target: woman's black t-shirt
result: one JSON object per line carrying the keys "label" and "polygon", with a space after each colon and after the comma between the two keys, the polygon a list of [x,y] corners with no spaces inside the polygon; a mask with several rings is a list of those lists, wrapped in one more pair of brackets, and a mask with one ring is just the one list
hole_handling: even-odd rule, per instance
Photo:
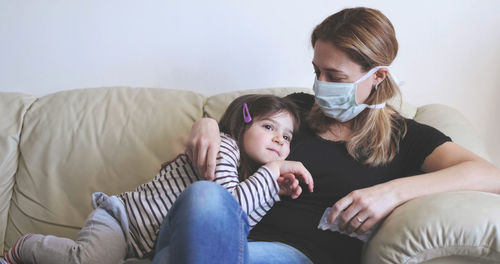
{"label": "woman's black t-shirt", "polygon": [[[426,157],[437,147],[451,139],[436,129],[409,119],[405,119],[407,126],[407,133],[400,143],[399,152],[391,162],[383,166],[371,167],[354,160],[347,152],[345,142],[337,142],[326,140],[318,136],[306,126],[302,128],[292,145],[288,160],[301,161],[314,178],[314,192],[310,193],[306,187],[302,185],[303,193],[295,200],[285,197],[281,199],[251,231],[249,238],[255,240],[283,242],[298,249],[308,256],[315,263],[359,263],[361,258],[362,242],[354,238],[335,232],[319,230],[317,226],[325,209],[354,190],[364,188],[406,176],[421,174],[420,168]],[[307,94],[301,93],[288,96],[296,101],[300,108],[306,112],[310,110],[314,102],[314,96]]]}

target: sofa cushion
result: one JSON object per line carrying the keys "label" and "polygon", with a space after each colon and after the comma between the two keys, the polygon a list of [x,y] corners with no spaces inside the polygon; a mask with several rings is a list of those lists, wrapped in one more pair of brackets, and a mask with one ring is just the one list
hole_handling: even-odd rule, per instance
{"label": "sofa cushion", "polygon": [[[434,194],[412,200],[395,209],[384,221],[374,236],[367,245],[364,256],[364,263],[376,264],[381,263],[402,263],[406,264],[419,263],[464,263],[468,259],[473,263],[497,263],[500,258],[500,213],[499,207],[500,201],[500,195],[481,192],[465,191]],[[452,262],[458,259],[462,262]]]}
{"label": "sofa cushion", "polygon": [[19,154],[18,147],[24,116],[27,110],[36,99],[35,97],[27,95],[15,93],[0,93],[0,181],[0,255],[3,255],[5,233],[9,207],[12,193],[12,189],[15,183],[14,176],[17,170],[18,164],[18,158]]}
{"label": "sofa cushion", "polygon": [[115,87],[66,91],[43,97],[36,101],[25,116],[25,123],[21,137],[19,168],[16,185],[13,192],[5,244],[9,246],[22,234],[34,232],[74,238],[90,211],[90,194],[97,191],[115,194],[132,189],[154,177],[163,161],[172,159],[178,154],[184,151],[184,144],[192,123],[202,117],[202,106],[206,97],[193,92],[173,90]]}

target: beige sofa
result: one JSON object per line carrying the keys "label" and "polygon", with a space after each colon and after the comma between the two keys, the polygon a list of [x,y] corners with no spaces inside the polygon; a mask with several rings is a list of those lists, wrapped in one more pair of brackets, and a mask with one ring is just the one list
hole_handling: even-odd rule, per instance
{"label": "beige sofa", "polygon": [[[97,191],[113,194],[129,190],[153,177],[162,162],[171,159],[178,153],[182,152],[192,123],[204,116],[218,118],[229,102],[240,94],[254,92],[284,95],[296,91],[312,92],[310,89],[285,88],[242,91],[208,97],[195,92],[161,89],[115,87],[66,91],[37,98],[29,95],[14,93],[0,93],[0,253],[6,251],[20,235],[30,232],[49,234],[74,238],[90,211],[90,194]],[[500,196],[486,193],[465,191],[433,195],[413,200],[399,207],[385,220],[366,247],[363,258],[365,263],[500,263]],[[459,112],[443,105],[427,105],[419,107],[403,104],[401,110],[404,116],[432,125],[452,137],[455,141],[488,160],[484,146],[478,136]]]}

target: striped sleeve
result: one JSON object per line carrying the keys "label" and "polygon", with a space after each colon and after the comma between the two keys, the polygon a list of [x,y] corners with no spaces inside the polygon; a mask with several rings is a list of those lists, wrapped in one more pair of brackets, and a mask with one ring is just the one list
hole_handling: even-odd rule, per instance
{"label": "striped sleeve", "polygon": [[226,188],[237,200],[249,218],[249,222],[251,227],[257,224],[267,212],[279,199],[279,187],[270,170],[264,166],[260,167],[257,171],[244,181],[240,182],[238,176],[238,169],[240,153],[238,146],[235,140],[225,134],[221,133],[221,146],[216,161],[215,182]]}

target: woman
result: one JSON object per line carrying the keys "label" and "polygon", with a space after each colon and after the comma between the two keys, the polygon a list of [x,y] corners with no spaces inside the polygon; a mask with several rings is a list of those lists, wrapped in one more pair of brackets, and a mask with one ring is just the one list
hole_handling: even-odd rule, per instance
{"label": "woman", "polygon": [[[355,263],[360,261],[362,242],[354,238],[335,232],[319,230],[317,226],[320,218],[327,207],[333,207],[327,219],[332,222],[338,219],[341,228],[347,233],[366,233],[398,206],[413,198],[434,193],[459,190],[475,190],[500,193],[500,171],[490,163],[452,142],[450,138],[433,128],[402,117],[397,111],[385,102],[399,94],[399,88],[390,75],[389,68],[397,53],[398,45],[392,24],[380,11],[366,8],[353,8],[343,10],[325,19],[312,33],[311,40],[314,50],[313,66],[316,73],[314,85],[315,96],[296,94],[290,96],[301,106],[306,125],[295,139],[288,159],[302,162],[312,175],[315,183],[314,193],[305,191],[297,200],[285,199],[275,205],[249,235],[250,242],[243,240],[216,244],[217,238],[197,236],[197,240],[210,239],[214,248],[225,247],[236,242],[242,249],[241,260],[255,263],[261,261],[265,263]],[[207,179],[211,179],[214,173],[215,155],[218,150],[218,129],[214,120],[202,119],[195,124],[191,132],[189,152],[199,170]],[[198,216],[210,227],[225,219],[210,219]],[[185,242],[194,250],[201,245],[195,239]],[[203,191],[195,190],[184,193],[188,199]],[[272,259],[276,255],[282,256],[280,260]],[[215,253],[208,258],[217,258]],[[213,208],[213,212],[224,208]]]}

